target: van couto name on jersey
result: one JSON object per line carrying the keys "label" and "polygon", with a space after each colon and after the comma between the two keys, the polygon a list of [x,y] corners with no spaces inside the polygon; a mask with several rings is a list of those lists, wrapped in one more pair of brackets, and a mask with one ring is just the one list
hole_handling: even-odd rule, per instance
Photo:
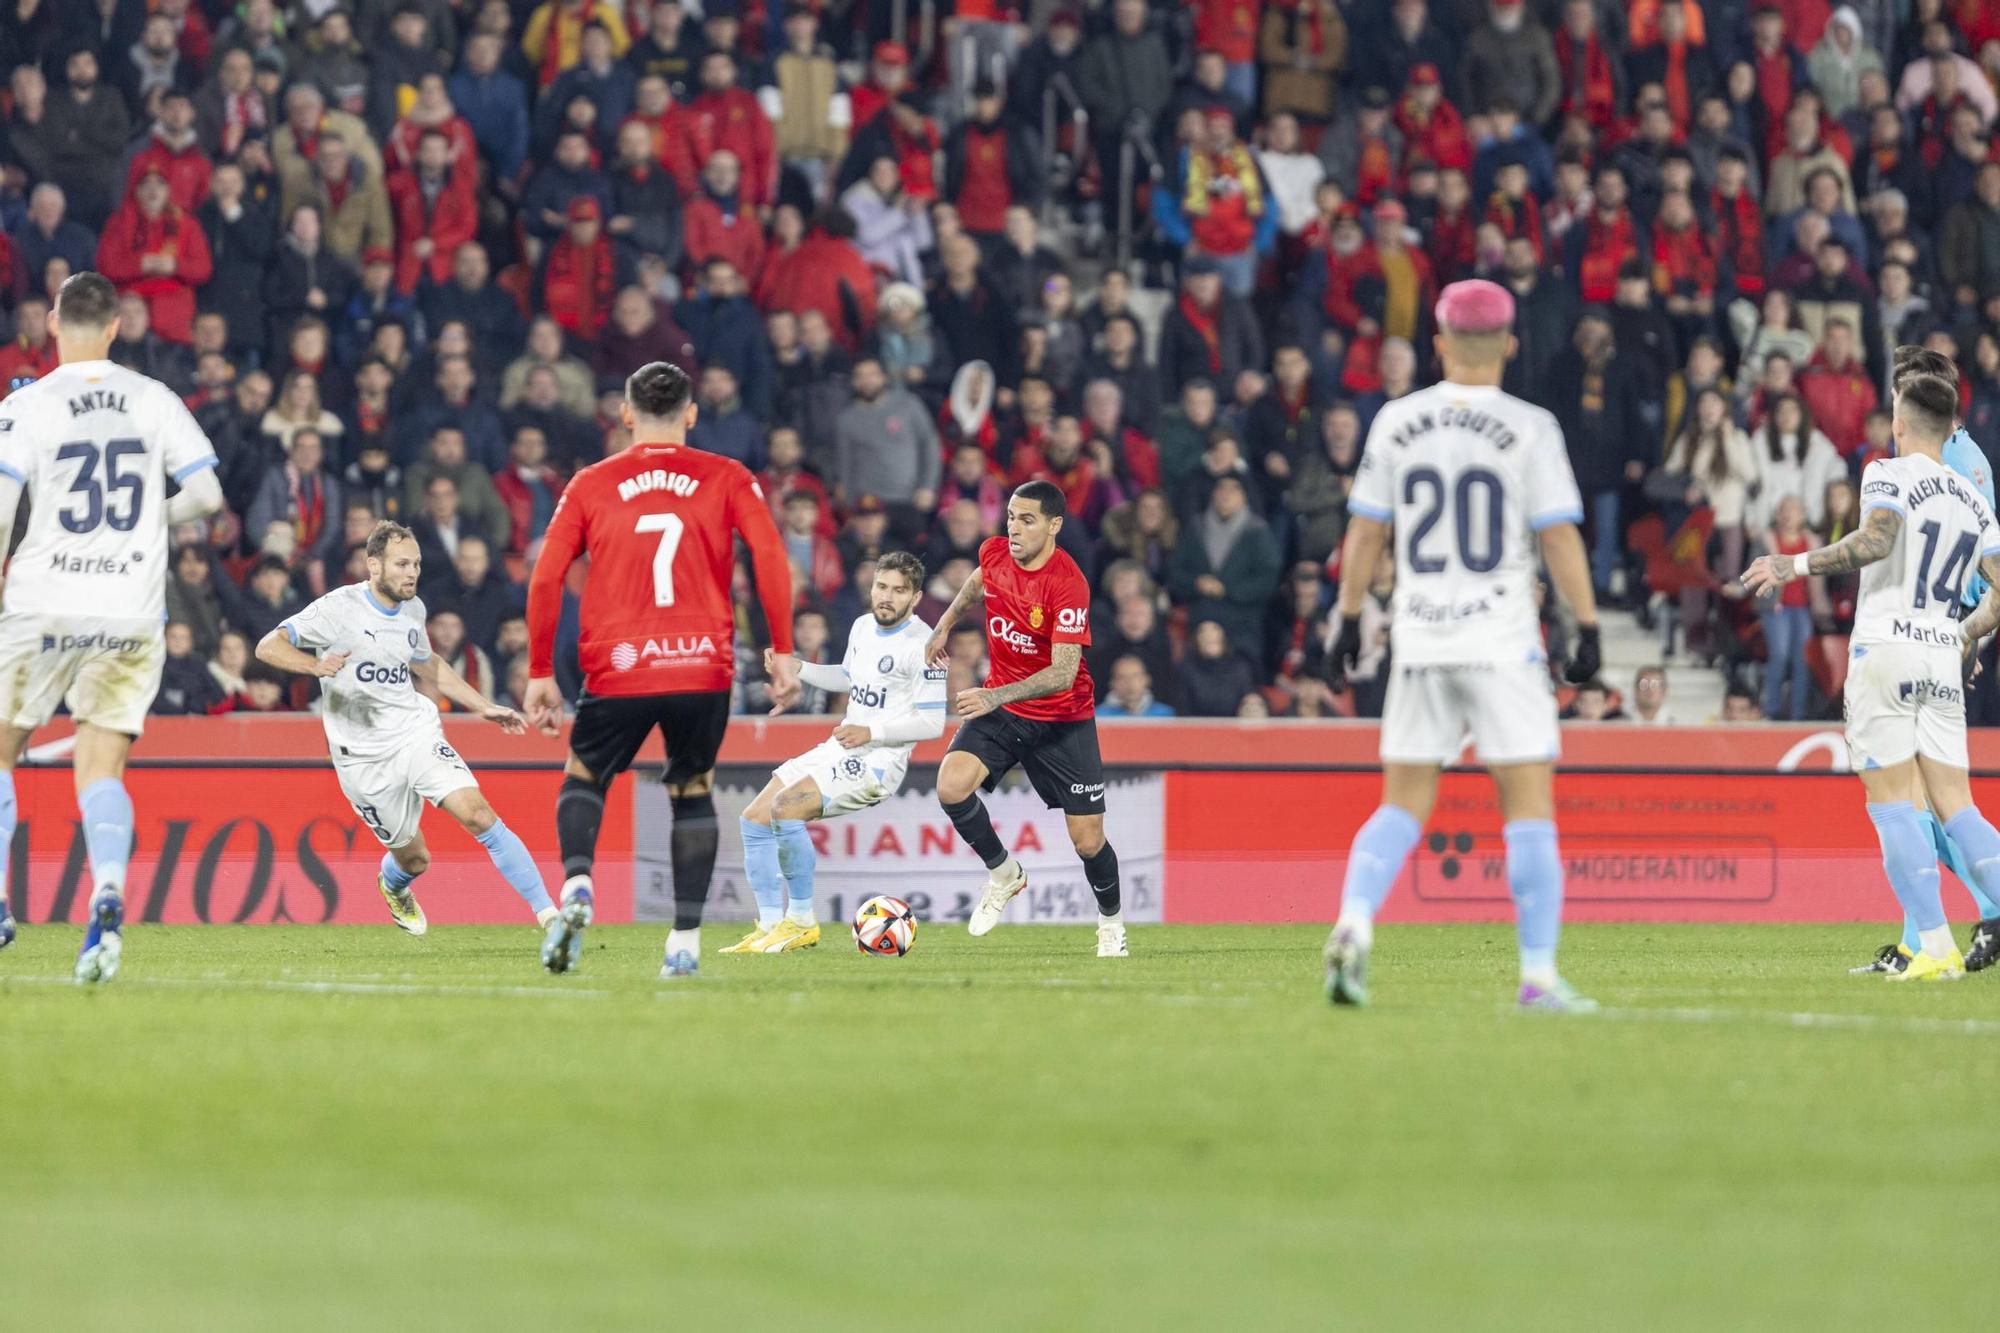
{"label": "van couto name on jersey", "polygon": [[1407,447],[1424,435],[1441,428],[1465,430],[1486,437],[1495,447],[1504,451],[1518,442],[1518,437],[1509,425],[1486,411],[1471,407],[1452,405],[1435,412],[1421,412],[1396,430],[1390,437],[1391,443],[1399,447]]}
{"label": "van couto name on jersey", "polygon": [[121,576],[129,573],[134,562],[140,559],[139,554],[87,557],[79,557],[59,551],[50,556],[50,568],[56,572],[74,575],[112,575]]}

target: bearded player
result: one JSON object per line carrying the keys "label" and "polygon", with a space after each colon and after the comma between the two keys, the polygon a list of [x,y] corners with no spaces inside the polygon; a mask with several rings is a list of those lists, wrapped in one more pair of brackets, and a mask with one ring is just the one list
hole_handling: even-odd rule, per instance
{"label": "bearded player", "polygon": [[686,445],[697,414],[688,375],[672,364],[654,361],[630,375],[620,413],[634,443],[627,449],[580,471],[563,492],[531,578],[528,610],[531,677],[524,704],[533,725],[558,735],[563,702],[554,677],[555,643],[566,575],[579,556],[590,560],[581,603],[579,656],[584,678],[556,815],[565,878],[559,915],[544,936],[543,964],[554,973],[572,969],[594,910],[592,875],[606,792],[657,727],[665,746],[675,913],[661,974],[664,979],[698,972],[701,922],[717,851],[718,833],[712,797],[715,763],[728,721],[735,655],[732,580],[738,535],[753,557],[756,592],[770,628],[770,696],[780,709],[798,695],[797,662],[792,654],[791,567],[760,487],[742,464]]}
{"label": "bearded player", "polygon": [[982,937],[998,925],[1008,902],[1027,885],[1026,871],[1005,850],[977,793],[992,790],[1018,764],[1048,808],[1064,810],[1069,834],[1098,905],[1097,956],[1127,957],[1116,855],[1103,834],[1105,783],[1094,719],[1094,687],[1081,653],[1089,641],[1089,586],[1073,559],[1055,544],[1067,514],[1063,492],[1051,482],[1035,480],[1016,488],[1007,505],[1007,536],[989,538],[980,548],[979,567],[967,580],[929,638],[923,660],[942,666],[951,628],[976,599],[986,598],[989,675],[985,687],[961,691],[954,703],[962,724],[938,773],[937,797],[960,835],[989,869],[989,879],[968,924],[969,934]]}

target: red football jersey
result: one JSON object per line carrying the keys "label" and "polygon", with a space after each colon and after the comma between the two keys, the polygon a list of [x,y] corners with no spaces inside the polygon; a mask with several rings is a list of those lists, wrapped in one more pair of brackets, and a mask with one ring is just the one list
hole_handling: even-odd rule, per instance
{"label": "red football jersey", "polygon": [[734,610],[731,593],[735,536],[741,533],[753,557],[756,584],[777,652],[792,651],[790,567],[769,508],[751,472],[733,460],[682,445],[652,444],[633,447],[579,471],[564,491],[550,522],[530,583],[528,609],[532,677],[553,675],[554,643],[565,575],[579,555],[590,559],[580,612],[580,661],[588,691],[596,696],[638,696],[727,690],[734,673]]}
{"label": "red football jersey", "polygon": [[[984,587],[989,668],[987,688],[1015,683],[1049,667],[1055,642],[1089,645],[1090,587],[1072,557],[1059,549],[1039,571],[1024,570],[1013,560],[1005,538],[996,536],[981,544],[980,569]],[[1080,661],[1073,687],[1062,693],[1005,705],[1006,710],[1028,719],[1044,721],[1077,721],[1094,716],[1094,686],[1087,665]]]}

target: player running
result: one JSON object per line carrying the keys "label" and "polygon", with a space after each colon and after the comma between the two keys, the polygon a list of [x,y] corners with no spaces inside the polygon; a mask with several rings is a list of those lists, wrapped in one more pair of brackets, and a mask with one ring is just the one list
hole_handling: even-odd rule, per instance
{"label": "player running", "polygon": [[[1983,970],[2000,958],[2000,907],[1984,896],[1960,849],[1948,837],[1923,788],[1920,774],[1912,794],[1940,862],[1949,867],[1974,898],[1981,918],[1973,933],[1965,964],[1967,972]],[[1991,512],[1995,510],[1995,492],[1986,458],[1961,424],[1945,443],[1940,459],[1947,468],[1971,482]],[[1923,374],[1935,375],[1958,389],[1958,367],[1949,357],[1917,345],[1904,345],[1895,350],[1891,397],[1907,379]],[[1901,971],[1920,948],[1917,923],[1906,913],[1901,941],[1882,947],[1868,964],[1849,970],[1852,974]],[[1977,606],[1987,583],[1975,572],[1959,602],[1960,614],[1968,614]]]}
{"label": "player running", "polygon": [[631,448],[577,472],[554,511],[531,579],[528,609],[532,676],[524,703],[532,724],[558,735],[563,703],[553,672],[565,577],[580,555],[590,559],[581,605],[579,656],[584,679],[556,814],[564,874],[560,913],[544,937],[543,964],[554,973],[573,968],[593,912],[592,874],[605,794],[657,726],[666,747],[664,782],[670,798],[675,923],[666,945],[662,978],[692,976],[698,971],[701,921],[719,840],[712,798],[714,765],[727,725],[734,668],[733,541],[740,534],[753,557],[756,589],[771,631],[770,694],[779,709],[793,701],[799,688],[791,644],[791,567],[760,487],[743,465],[685,444],[697,416],[688,376],[673,364],[654,361],[629,376],[620,416],[633,437]]}
{"label": "player running", "polygon": [[427,932],[427,921],[411,887],[431,862],[420,824],[426,799],[449,814],[486,849],[496,868],[546,927],[557,915],[531,853],[489,806],[468,766],[445,739],[437,706],[417,691],[417,683],[512,734],[524,734],[527,725],[516,711],[489,701],[429,649],[426,608],[417,596],[422,554],[411,530],[387,521],[376,523],[365,544],[368,579],[327,593],[273,629],[255,648],[258,659],[278,669],[319,678],[323,693],[322,718],[340,787],[359,816],[385,848],[377,883],[396,926],[417,937]]}
{"label": "player running", "polygon": [[1991,589],[1964,625],[1955,623],[1957,606],[1976,562],[1990,582],[2000,575],[2000,530],[1983,498],[1942,464],[1941,453],[1958,411],[1956,387],[1936,375],[1914,375],[1898,382],[1892,427],[1897,456],[1868,464],[1861,481],[1862,526],[1839,542],[1795,556],[1762,556],[1744,573],[1745,586],[1759,595],[1806,575],[1863,570],[1844,697],[1849,758],[1861,778],[1895,897],[1919,929],[1919,950],[1891,980],[1951,980],[1963,975],[1964,961],[1951,937],[1941,901],[1937,853],[1911,795],[1923,791],[1989,899],[2000,893],[2000,835],[1973,804],[1969,784],[1962,670],[1982,638],[2000,623],[2000,597]]}
{"label": "player running", "polygon": [[1049,809],[1061,808],[1099,909],[1097,957],[1126,957],[1129,949],[1122,917],[1117,857],[1104,836],[1105,783],[1095,725],[1094,686],[1081,652],[1089,643],[1089,587],[1074,560],[1055,543],[1067,515],[1063,492],[1051,482],[1035,480],[1016,488],[1007,505],[1007,536],[990,538],[980,547],[979,564],[940,619],[923,653],[926,663],[942,666],[950,630],[975,599],[985,596],[989,672],[986,687],[961,691],[956,700],[956,713],[964,719],[940,768],[936,795],[956,829],[989,869],[989,879],[968,923],[969,934],[982,937],[998,925],[1008,902],[1026,886],[1026,871],[1005,850],[977,793],[993,790],[1017,763]]}
{"label": "player running", "polygon": [[[121,967],[124,887],[136,818],[122,779],[128,754],[161,682],[169,526],[203,518],[223,505],[215,453],[179,397],[163,384],[107,360],[119,326],[116,288],[101,275],[84,271],[64,281],[48,319],[62,364],[42,378],[13,392],[0,407],[0,552],[6,549],[22,492],[31,500],[26,534],[9,567],[0,619],[0,947],[15,938],[4,878],[18,817],[13,771],[27,739],[65,703],[75,720],[74,779],[94,887],[75,977],[81,983],[110,981]],[[181,488],[168,499],[169,478]]]}
{"label": "player running", "polygon": [[756,927],[724,952],[776,954],[815,946],[821,941],[812,892],[816,856],[805,821],[855,812],[883,801],[900,789],[914,744],[941,736],[945,720],[945,670],[925,664],[923,651],[931,631],[912,611],[922,595],[925,568],[914,555],[896,550],[880,557],[871,591],[871,613],[857,618],[849,632],[847,652],[839,666],[799,663],[801,684],[850,696],[842,723],[827,741],[781,766],[741,817],[746,870],[759,911]]}
{"label": "player running", "polygon": [[1496,788],[1503,817],[1508,882],[1516,907],[1520,970],[1519,1005],[1526,1010],[1587,1011],[1596,1007],[1561,978],[1555,966],[1565,887],[1551,792],[1560,731],[1536,609],[1536,547],[1578,624],[1578,645],[1566,677],[1577,684],[1594,677],[1601,663],[1595,601],[1578,527],[1583,511],[1560,429],[1551,414],[1499,390],[1504,367],[1515,351],[1513,296],[1496,283],[1469,280],[1448,286],[1436,304],[1437,348],[1446,379],[1385,406],[1373,422],[1349,504],[1350,528],[1342,564],[1335,670],[1350,670],[1361,652],[1360,613],[1371,573],[1393,527],[1397,539],[1392,674],[1380,729],[1384,797],[1351,846],[1339,915],[1325,949],[1326,992],[1335,1004],[1365,1005],[1373,919],[1390,892],[1433,809],[1441,766],[1457,758],[1469,730]]}

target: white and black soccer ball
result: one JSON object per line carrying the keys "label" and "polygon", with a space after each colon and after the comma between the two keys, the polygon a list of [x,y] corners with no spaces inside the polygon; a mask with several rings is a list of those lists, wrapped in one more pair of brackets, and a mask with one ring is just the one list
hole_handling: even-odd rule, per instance
{"label": "white and black soccer ball", "polygon": [[853,922],[853,931],[858,949],[864,953],[886,956],[902,956],[913,947],[918,922],[909,904],[900,898],[884,895],[868,898],[857,910]]}

